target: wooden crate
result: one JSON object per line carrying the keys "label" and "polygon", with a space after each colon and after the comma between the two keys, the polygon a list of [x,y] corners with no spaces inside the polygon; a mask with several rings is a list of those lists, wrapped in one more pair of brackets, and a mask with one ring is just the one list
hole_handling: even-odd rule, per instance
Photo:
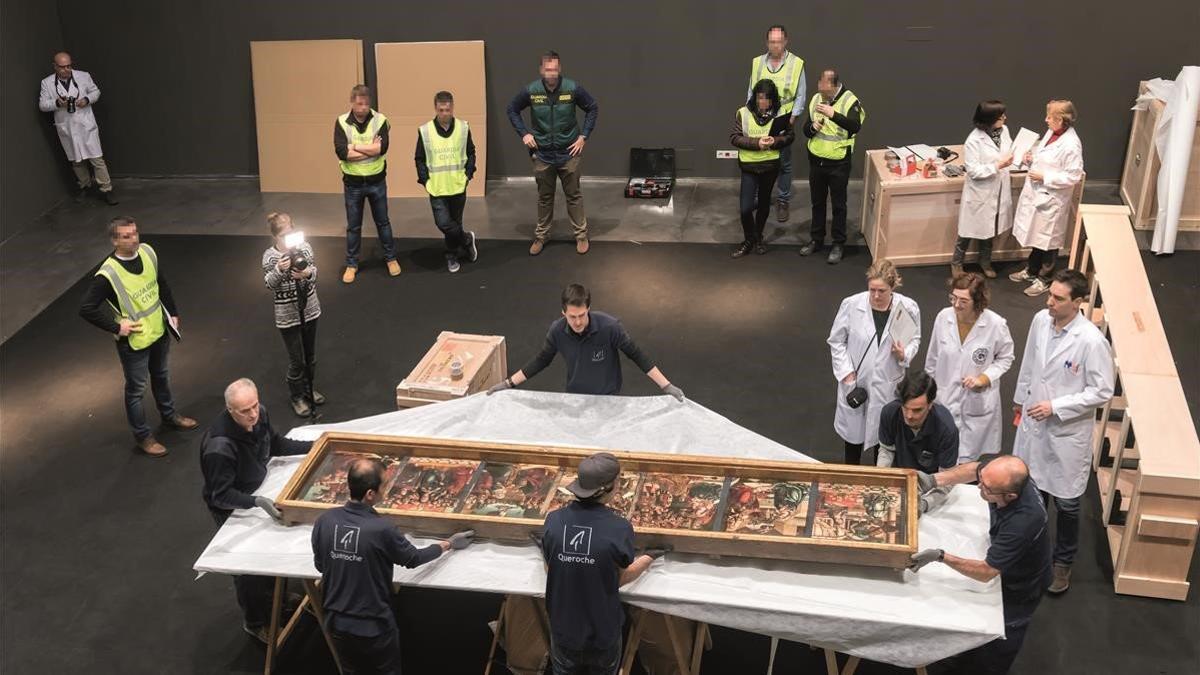
{"label": "wooden crate", "polygon": [[[637,546],[670,546],[673,551],[724,556],[797,560],[903,568],[917,549],[917,483],[912,470],[633,452],[613,452],[621,460],[628,514],[634,523]],[[403,474],[403,466],[430,458],[471,461],[469,484],[455,489],[454,506],[445,512],[390,508],[377,505],[376,509],[406,531],[421,535],[445,536],[468,527],[484,538],[525,543],[532,532],[541,531],[544,513],[555,507],[552,501],[571,476],[563,474],[596,450],[559,447],[325,432],[279,496],[277,503],[287,523],[311,523],[323,512],[338,505],[317,500],[344,501],[345,495],[305,499],[319,477],[325,485],[345,483],[325,462],[334,453],[377,456],[391,463],[387,483],[381,489],[386,501],[413,472]],[[676,529],[637,526],[643,495],[657,494],[646,485],[679,476],[706,476],[722,486],[715,502],[708,528]],[[484,467],[486,462],[542,466],[559,473],[545,480],[554,482],[537,514],[528,509],[515,516],[464,514],[483,475],[495,475]],[[800,500],[794,513],[804,512],[805,529],[792,534],[726,531],[732,501],[744,504],[730,493],[745,495],[747,478],[769,484],[807,485],[807,506]],[[826,538],[815,530],[817,522],[827,525],[854,512],[859,523],[870,519],[846,506],[817,507],[834,501],[831,484],[883,488],[900,499],[887,510],[894,528],[870,530],[883,541]]]}
{"label": "wooden crate", "polygon": [[[1154,129],[1167,104],[1155,98],[1146,110],[1134,111],[1133,118],[1120,185],[1120,194],[1123,202],[1133,210],[1132,220],[1134,229],[1152,231],[1155,227],[1158,207],[1157,200],[1157,178],[1161,163],[1154,139]],[[1200,130],[1194,136],[1179,223],[1179,231],[1200,231]],[[1143,80],[1139,86],[1139,95],[1146,93],[1148,84]]]}
{"label": "wooden crate", "polygon": [[[459,398],[486,390],[507,377],[507,360],[505,338],[501,336],[472,335],[443,331],[432,346],[409,375],[398,384],[396,390],[396,404],[398,408],[407,408]],[[463,363],[463,376],[459,380],[452,379],[450,365],[455,359]]]}
{"label": "wooden crate", "polygon": [[[922,178],[919,173],[905,177],[896,177],[888,171],[885,156],[886,150],[867,150],[864,172],[864,196],[860,223],[864,238],[874,260],[886,258],[899,266],[949,264],[952,258],[958,230],[958,217],[965,176]],[[1014,260],[1028,258],[1029,249],[1021,247],[1014,237],[1010,228],[994,243],[993,260]],[[1027,175],[1023,172],[1011,174],[1012,202],[1015,210]],[[1084,180],[1080,180],[1073,193],[1072,208],[1075,212],[1082,197]],[[950,163],[961,165],[963,148],[960,144],[946,147],[961,155]],[[967,256],[967,261],[978,260],[977,248],[973,246]],[[1065,246],[1061,253],[1065,256],[1068,252]]]}

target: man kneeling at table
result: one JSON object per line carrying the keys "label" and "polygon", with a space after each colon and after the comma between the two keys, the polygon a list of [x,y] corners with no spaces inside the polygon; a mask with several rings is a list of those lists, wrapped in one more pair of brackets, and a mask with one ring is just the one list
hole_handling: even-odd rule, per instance
{"label": "man kneeling at table", "polygon": [[925,549],[913,555],[909,567],[914,572],[933,562],[941,562],[963,575],[985,583],[1000,575],[1005,629],[1005,636],[955,657],[954,672],[1000,674],[1008,672],[1020,648],[1033,615],[1051,579],[1051,542],[1047,532],[1047,516],[1043,501],[1024,461],[1012,455],[984,454],[978,460],[932,474],[918,472],[918,483],[923,493],[934,489],[976,481],[982,498],[990,505],[990,544],[984,560],[962,558],[939,549]]}

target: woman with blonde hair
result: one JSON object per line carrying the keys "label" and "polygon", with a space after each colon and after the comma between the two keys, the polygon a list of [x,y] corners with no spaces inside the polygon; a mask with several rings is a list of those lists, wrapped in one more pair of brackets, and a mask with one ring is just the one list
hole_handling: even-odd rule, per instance
{"label": "woman with blonde hair", "polygon": [[[888,259],[878,259],[866,270],[867,290],[847,297],[841,303],[827,341],[830,347],[833,373],[837,383],[837,406],[834,426],[845,445],[845,464],[860,464],[864,449],[878,445],[880,412],[885,404],[896,398],[896,386],[920,348],[920,310],[915,301],[895,291],[903,283],[900,274]],[[916,332],[906,344],[892,337],[894,323],[911,321],[916,327]]]}
{"label": "woman with blonde hair", "polygon": [[1026,154],[1025,162],[1032,162],[1016,208],[1012,234],[1022,246],[1032,248],[1026,267],[1010,275],[1009,279],[1016,282],[1032,282],[1024,293],[1033,298],[1048,291],[1058,252],[1064,243],[1071,216],[1072,195],[1075,187],[1083,178],[1084,168],[1081,142],[1074,128],[1077,116],[1073,103],[1068,100],[1052,100],[1047,104],[1045,121],[1049,129],[1032,151]]}

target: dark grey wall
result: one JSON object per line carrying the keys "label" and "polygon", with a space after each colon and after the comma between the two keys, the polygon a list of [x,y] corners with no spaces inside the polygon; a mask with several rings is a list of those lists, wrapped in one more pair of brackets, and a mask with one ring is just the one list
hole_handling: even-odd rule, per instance
{"label": "dark grey wall", "polygon": [[[714,150],[727,147],[732,114],[745,95],[750,59],[764,49],[765,24],[777,20],[789,26],[792,49],[807,60],[810,91],[819,67],[835,64],[870,112],[858,148],[905,142],[957,143],[966,137],[975,103],[982,97],[1000,97],[1010,104],[1010,125],[1041,129],[1044,102],[1051,97],[1071,97],[1078,106],[1088,172],[1093,179],[1119,176],[1137,80],[1157,76],[1173,77],[1185,61],[1196,61],[1200,6],[1189,0],[1146,0],[1137,4],[1137,16],[1153,17],[1154,31],[1137,27],[1128,10],[1089,0],[1020,0],[986,4],[937,0],[858,4],[849,12],[845,3],[779,3],[776,17],[737,2],[553,2],[361,3],[263,0],[149,1],[98,3],[88,0],[58,0],[64,36],[105,87],[105,101],[97,109],[110,163],[117,174],[255,174],[256,158],[248,43],[252,40],[360,38],[366,42],[368,81],[373,80],[373,42],[478,39],[486,40],[490,176],[528,174],[528,161],[503,112],[516,89],[536,77],[537,53],[548,47],[562,52],[565,72],[593,92],[601,103],[600,123],[588,149],[587,172],[594,175],[623,175],[630,146],[674,146],[681,150],[682,175],[733,176],[733,161],[714,159]],[[406,141],[392,155],[406,162]]]}
{"label": "dark grey wall", "polygon": [[62,36],[55,3],[35,0],[6,1],[0,9],[0,87],[4,93],[0,100],[0,144],[3,160],[0,170],[0,241],[5,240],[65,195],[70,171],[47,116],[38,110],[37,103],[40,79],[52,73],[52,54],[62,46]]}

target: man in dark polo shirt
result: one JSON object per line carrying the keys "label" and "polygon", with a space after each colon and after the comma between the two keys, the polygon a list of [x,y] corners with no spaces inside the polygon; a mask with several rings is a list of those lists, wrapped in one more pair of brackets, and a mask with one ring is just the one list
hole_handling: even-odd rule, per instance
{"label": "man in dark polo shirt", "polygon": [[616,493],[620,471],[619,461],[611,454],[602,452],[589,456],[580,463],[577,478],[567,488],[577,499],[549,514],[545,520],[542,538],[542,551],[547,569],[546,604],[550,622],[551,644],[551,663],[554,675],[616,675],[619,666],[624,616],[618,588],[639,577],[663,551],[650,551],[635,557],[633,528],[627,520],[606,506]]}
{"label": "man in dark polo shirt", "polygon": [[604,313],[590,310],[591,293],[581,284],[570,284],[563,291],[561,300],[562,316],[550,325],[542,350],[520,370],[488,390],[487,395],[522,384],[548,366],[556,354],[562,353],[567,365],[567,393],[609,395],[619,394],[622,384],[621,369],[617,351],[621,351],[639,367],[663,392],[682,402],[685,398],[682,390],[672,384],[634,342],[617,318]]}
{"label": "man in dark polo shirt", "polygon": [[961,574],[985,583],[1000,575],[1006,636],[955,657],[955,672],[986,673],[1006,673],[1016,658],[1035,610],[1051,580],[1052,543],[1047,533],[1047,518],[1044,504],[1026,465],[1020,458],[1010,455],[985,454],[979,459],[936,474],[918,473],[918,482],[923,490],[977,481],[981,497],[990,504],[990,544],[984,560],[961,558],[939,549],[927,549],[914,554],[909,569],[915,571],[932,562],[942,562]]}
{"label": "man in dark polo shirt", "polygon": [[351,499],[345,506],[327,511],[316,520],[311,538],[315,566],[322,575],[323,606],[327,614],[327,624],[346,672],[392,674],[400,673],[399,635],[391,604],[394,564],[412,568],[432,561],[450,549],[463,549],[471,543],[473,531],[458,532],[447,540],[419,549],[413,546],[398,529],[374,510],[373,505],[379,500],[383,471],[379,462],[365,458],[354,461],[346,474]]}
{"label": "man in dark polo shirt", "polygon": [[[951,412],[944,406],[936,402],[937,384],[931,376],[923,371],[908,373],[897,386],[897,398],[884,406],[880,414],[878,466],[916,469],[930,474],[956,466],[959,448],[959,435]],[[921,495],[920,512],[925,513],[943,503],[949,490],[940,488]]]}

